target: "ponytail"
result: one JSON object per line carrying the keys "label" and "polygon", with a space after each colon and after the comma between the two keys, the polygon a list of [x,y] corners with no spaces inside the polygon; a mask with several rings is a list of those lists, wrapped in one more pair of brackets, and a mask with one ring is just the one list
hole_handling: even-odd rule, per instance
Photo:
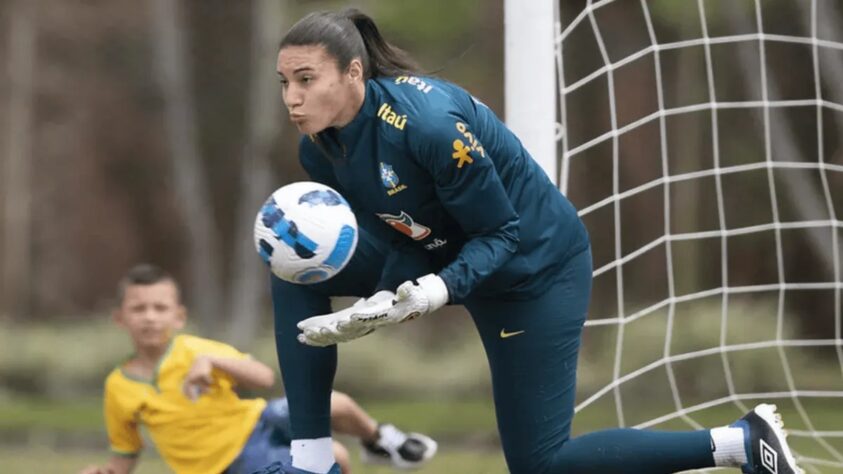
{"label": "ponytail", "polygon": [[318,12],[309,14],[297,22],[281,41],[280,48],[288,46],[321,45],[337,60],[340,70],[345,70],[353,59],[359,58],[363,66],[365,78],[384,77],[418,74],[420,70],[417,64],[408,53],[388,43],[382,36],[373,19],[359,10],[351,8],[341,12]]}
{"label": "ponytail", "polygon": [[375,77],[386,76],[390,77],[417,74],[420,69],[414,59],[405,51],[388,43],[382,36],[373,19],[357,9],[348,9],[344,13],[357,29],[365,45],[369,60],[369,77]]}

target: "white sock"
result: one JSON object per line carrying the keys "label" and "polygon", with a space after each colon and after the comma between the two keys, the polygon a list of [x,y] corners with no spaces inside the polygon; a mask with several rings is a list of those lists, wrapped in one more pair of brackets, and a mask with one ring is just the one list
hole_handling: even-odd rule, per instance
{"label": "white sock", "polygon": [[744,440],[744,430],[740,428],[726,426],[712,429],[710,431],[715,466],[720,467],[739,467],[747,462],[747,459]]}
{"label": "white sock", "polygon": [[291,454],[293,461],[293,467],[319,474],[326,474],[331,468],[335,462],[332,439],[330,436],[316,439],[300,439],[292,440],[291,447]]}

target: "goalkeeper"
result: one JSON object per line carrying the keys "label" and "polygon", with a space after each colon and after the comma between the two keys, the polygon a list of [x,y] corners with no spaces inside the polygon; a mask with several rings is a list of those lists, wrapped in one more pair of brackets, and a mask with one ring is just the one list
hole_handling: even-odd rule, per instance
{"label": "goalkeeper", "polygon": [[[328,282],[306,286],[293,285],[272,277],[277,349],[290,404],[293,436],[292,465],[281,463],[262,472],[332,473],[329,397],[337,361],[336,343],[361,337],[382,326],[422,316],[450,303],[466,306],[481,336],[490,366],[498,426],[506,461],[512,473],[665,473],[715,466],[741,467],[745,473],[798,473],[773,406],[761,405],[730,427],[686,432],[662,432],[631,429],[605,430],[570,439],[574,405],[577,356],[591,290],[592,263],[588,235],[575,210],[514,136],[486,106],[452,83],[421,75],[407,54],[385,42],[372,19],[356,10],[310,14],[296,23],[282,40],[277,60],[285,107],[302,134],[299,160],[312,179],[336,188],[350,203],[362,226],[360,244],[349,266]],[[366,298],[347,310],[331,313],[330,296],[354,295]]]}
{"label": "goalkeeper", "polygon": [[[136,353],[111,372],[105,383],[104,410],[112,456],[104,467],[92,466],[83,470],[81,474],[125,474],[135,469],[142,446],[138,425],[145,425],[166,463],[176,472],[182,474],[248,474],[274,461],[289,460],[290,440],[288,400],[240,399],[233,390],[235,386],[268,388],[274,384],[274,372],[268,367],[224,343],[187,335],[172,336],[185,324],[186,312],[180,301],[178,285],[170,276],[153,265],[138,265],[129,271],[119,285],[119,306],[113,318],[131,337]],[[330,419],[335,431],[358,437],[362,443],[362,458],[366,461],[392,465],[400,468],[415,467],[427,461],[436,452],[436,443],[424,435],[406,434],[389,424],[378,425],[354,400],[342,393],[332,392]],[[333,453],[346,474],[350,472],[349,455],[340,443],[332,443]]]}

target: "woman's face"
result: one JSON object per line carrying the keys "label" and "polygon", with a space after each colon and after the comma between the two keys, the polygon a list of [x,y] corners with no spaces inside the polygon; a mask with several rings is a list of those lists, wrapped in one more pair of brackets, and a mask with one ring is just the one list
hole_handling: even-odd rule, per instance
{"label": "woman's face", "polygon": [[341,71],[336,60],[320,45],[309,45],[305,46],[286,46],[279,51],[277,62],[277,71],[281,78],[283,101],[288,110],[290,118],[301,133],[314,134],[330,127],[342,127],[353,119],[362,103],[362,96],[365,90],[362,79],[362,68],[359,60],[353,60],[346,71]]}

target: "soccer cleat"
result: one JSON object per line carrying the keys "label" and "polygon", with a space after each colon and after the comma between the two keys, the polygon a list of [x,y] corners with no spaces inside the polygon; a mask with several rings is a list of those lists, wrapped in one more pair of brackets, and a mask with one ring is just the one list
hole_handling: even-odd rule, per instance
{"label": "soccer cleat", "polygon": [[798,467],[787,442],[787,434],[783,427],[783,423],[780,414],[776,412],[776,406],[771,404],[759,404],[751,411],[731,426],[744,429],[745,446],[748,462],[740,467],[744,474],[804,474],[803,470]]}
{"label": "soccer cleat", "polygon": [[396,468],[403,469],[412,469],[420,467],[434,456],[438,447],[437,443],[429,437],[418,433],[404,433],[391,424],[381,424],[378,428],[379,438],[375,442],[362,442],[361,459],[364,463],[391,465]]}
{"label": "soccer cleat", "polygon": [[[252,474],[317,474],[312,472],[294,468],[291,461],[276,461],[258,471],[253,472]],[[338,464],[335,463],[327,474],[341,474],[341,470]]]}

